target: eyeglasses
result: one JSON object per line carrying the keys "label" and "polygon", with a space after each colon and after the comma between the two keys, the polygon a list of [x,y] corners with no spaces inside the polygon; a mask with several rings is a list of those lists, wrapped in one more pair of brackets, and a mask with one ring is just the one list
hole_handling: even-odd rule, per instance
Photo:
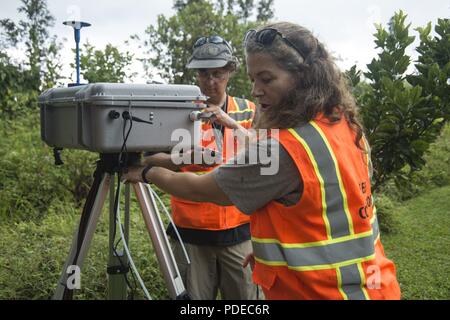
{"label": "eyeglasses", "polygon": [[225,71],[216,70],[216,71],[211,72],[206,69],[199,69],[197,72],[198,76],[202,79],[205,80],[211,78],[214,80],[224,80],[229,74],[229,72]]}
{"label": "eyeglasses", "polygon": [[272,44],[276,36],[278,35],[282,38],[284,42],[297,51],[297,52],[305,61],[305,55],[302,50],[298,47],[278,30],[273,28],[266,28],[259,31],[252,29],[247,32],[244,38],[244,46],[246,46],[249,39],[255,37],[255,41],[263,45],[264,46],[268,46]]}
{"label": "eyeglasses", "polygon": [[194,49],[199,47],[202,46],[207,43],[220,44],[225,44],[232,52],[232,49],[228,42],[221,37],[216,35],[217,36],[204,37],[200,37],[195,43],[193,47]]}

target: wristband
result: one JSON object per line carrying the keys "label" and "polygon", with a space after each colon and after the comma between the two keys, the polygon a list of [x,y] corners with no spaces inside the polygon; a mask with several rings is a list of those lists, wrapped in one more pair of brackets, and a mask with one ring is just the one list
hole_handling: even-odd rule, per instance
{"label": "wristband", "polygon": [[143,169],[141,174],[142,180],[144,183],[149,184],[151,183],[147,180],[146,175],[151,168],[154,166],[151,165],[146,166],[144,169]]}

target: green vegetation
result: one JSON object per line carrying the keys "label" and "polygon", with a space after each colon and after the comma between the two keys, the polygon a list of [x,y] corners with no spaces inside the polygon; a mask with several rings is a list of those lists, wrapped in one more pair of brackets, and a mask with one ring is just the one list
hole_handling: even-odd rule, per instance
{"label": "green vegetation", "polygon": [[397,275],[401,287],[403,299],[450,299],[450,215],[448,211],[448,202],[450,198],[450,185],[423,194],[418,197],[396,205],[395,214],[400,222],[396,234],[385,234],[381,237],[387,256],[395,262],[397,269]]}
{"label": "green vegetation", "polygon": [[[81,73],[86,81],[89,83],[108,82],[113,83],[121,83],[135,75],[129,70],[129,68],[133,60],[133,55],[128,52],[122,52],[110,44],[108,44],[104,50],[96,50],[94,46],[87,42],[84,45],[80,53],[80,67]],[[75,68],[75,64],[71,64],[72,68]]]}
{"label": "green vegetation", "polygon": [[[0,299],[49,299],[53,294],[69,251],[74,232],[78,224],[81,209],[66,203],[54,202],[42,219],[38,221],[3,221],[0,225],[0,252]],[[81,283],[82,289],[77,294],[76,299],[107,299],[107,278],[106,269],[108,258],[109,215],[107,208],[103,212],[82,271]],[[131,233],[129,247],[134,261],[153,299],[167,299],[168,295],[152,247],[144,222],[139,211],[134,205],[131,211]],[[143,299],[143,293],[138,286],[133,299]]]}
{"label": "green vegetation", "polygon": [[0,129],[1,138],[0,143],[0,149],[3,155],[0,159],[0,221],[8,221],[12,219],[16,221],[39,220],[45,217],[53,202],[60,202],[79,205],[84,201],[92,181],[92,175],[95,163],[95,155],[80,151],[63,151],[65,165],[61,167],[55,167],[52,151],[40,140],[40,131],[37,115],[23,117],[20,121],[16,121]]}
{"label": "green vegetation", "polygon": [[408,185],[411,174],[421,169],[425,163],[424,155],[433,141],[437,138],[450,115],[450,93],[448,80],[450,76],[450,19],[439,19],[435,27],[436,37],[430,37],[431,23],[425,28],[417,28],[422,43],[417,50],[420,56],[416,65],[417,73],[407,74],[411,61],[410,57],[405,52],[415,39],[410,33],[405,14],[401,10],[391,18],[387,29],[378,24],[375,39],[376,47],[381,50],[368,66],[368,71],[364,73],[365,78],[361,82],[361,72],[354,67],[348,72],[361,113],[371,147],[372,160],[374,167],[374,181],[373,188],[376,190],[392,179],[399,186]]}
{"label": "green vegetation", "polygon": [[[157,66],[157,74],[169,83],[191,84],[195,83],[195,71],[184,68],[191,55],[193,45],[197,38],[202,36],[219,35],[228,41],[233,48],[241,64],[244,64],[244,49],[242,45],[244,35],[246,31],[273,18],[273,0],[219,0],[215,1],[205,0],[176,0],[174,4],[175,14],[169,18],[159,14],[157,24],[149,26],[146,31],[146,37],[141,41],[136,34],[133,38],[142,42],[143,47],[146,51],[146,56],[143,61],[150,80],[155,72],[153,67]],[[245,66],[242,66],[229,82],[228,91],[233,96],[250,98],[251,83],[246,74]],[[256,10],[256,20],[252,19],[252,15]]]}
{"label": "green vegetation", "polygon": [[59,52],[61,48],[61,43],[57,41],[57,37],[50,34],[49,29],[54,25],[55,17],[50,13],[46,0],[22,0],[18,12],[23,17],[17,24],[10,19],[4,19],[0,20],[0,32],[1,30],[0,47],[1,51],[8,48],[15,48],[19,45],[25,45],[27,58],[24,63],[27,89],[37,91],[41,89],[50,88],[54,86],[60,75],[61,70],[60,57]]}
{"label": "green vegetation", "polygon": [[448,124],[443,130],[441,135],[434,143],[430,145],[430,148],[424,156],[426,163],[422,169],[409,175],[409,182],[402,185],[397,184],[391,180],[386,183],[379,191],[384,194],[389,194],[389,197],[398,201],[407,200],[433,188],[449,185],[450,183],[450,127]]}

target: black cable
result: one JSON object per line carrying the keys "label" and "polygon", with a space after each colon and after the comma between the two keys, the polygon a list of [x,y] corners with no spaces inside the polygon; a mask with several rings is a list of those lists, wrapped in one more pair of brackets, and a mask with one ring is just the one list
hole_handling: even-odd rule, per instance
{"label": "black cable", "polygon": [[[128,161],[128,154],[126,144],[132,129],[133,125],[132,119],[125,119],[123,129],[123,139],[124,141],[118,159],[118,180],[115,198],[114,203],[114,213],[113,236],[113,252],[117,257],[122,268],[129,267],[129,265],[125,267],[125,264],[117,253],[117,249],[122,239],[120,238],[115,244],[114,242],[116,237],[117,229],[117,217],[119,202],[120,188],[122,173],[123,169],[125,168]],[[131,285],[127,276],[127,273],[123,273],[125,281],[127,285],[131,290],[131,295],[133,299],[137,285],[135,277],[132,271],[131,273],[133,280],[134,286]],[[130,120],[130,127],[128,130],[127,134],[125,134],[127,124],[127,120]],[[126,157],[122,159],[124,155]],[[131,111],[131,106],[129,110]]]}
{"label": "black cable", "polygon": [[[116,189],[116,196],[114,204],[114,219],[115,219],[113,235],[113,241],[114,241],[116,234],[116,226],[117,220],[118,206],[119,198],[117,195],[120,194],[120,190],[119,185],[121,182],[121,173],[119,173],[118,176],[118,188]],[[131,285],[128,279],[127,274],[128,273],[124,273],[124,277],[128,287],[131,289],[131,300],[133,300],[137,286],[137,282],[135,276],[133,272],[131,272],[131,274],[133,281],[134,286]],[[117,253],[117,249],[122,240],[121,236],[113,245],[113,252],[118,256],[119,264],[120,262],[122,268],[126,267],[125,266],[125,263],[121,260]],[[123,231],[125,229],[123,225],[121,223]]]}
{"label": "black cable", "polygon": [[[121,174],[119,171],[118,178],[118,185],[116,191],[114,203],[114,220],[113,237],[112,242],[113,240],[113,248],[112,248],[114,253],[117,257],[122,268],[122,269],[129,268],[129,265],[125,267],[125,264],[120,257],[117,252],[118,245],[119,245],[122,239],[123,238],[119,238],[119,240],[115,243],[114,243],[116,235],[116,231],[117,217],[119,202],[119,198],[121,190],[120,189],[121,178]],[[127,276],[127,273],[123,273],[125,281],[127,285],[127,287],[131,289],[131,298],[133,299],[134,295],[137,285],[135,277],[133,273],[131,271],[132,279],[133,277],[134,286],[131,285]],[[122,225],[122,229],[124,229],[123,227]]]}
{"label": "black cable", "polygon": [[[122,268],[124,269],[125,265],[118,254],[117,249],[123,238],[120,238],[114,243],[116,237],[117,227],[117,218],[119,202],[120,187],[123,170],[129,165],[129,156],[127,146],[127,142],[130,134],[133,127],[133,121],[141,122],[150,124],[154,123],[146,121],[132,116],[131,109],[131,105],[130,103],[128,111],[123,112],[122,116],[124,120],[124,124],[122,132],[123,138],[123,143],[118,158],[118,183],[114,203],[114,220],[113,235],[112,239],[113,243],[113,252],[117,257]],[[137,285],[137,281],[135,276],[132,271],[131,274],[133,280],[134,286],[131,285],[127,276],[127,273],[123,273],[127,285],[131,290],[131,299],[133,299],[136,291]],[[127,133],[126,131],[127,123],[128,119],[130,122],[130,126]],[[121,224],[123,229],[123,225]]]}

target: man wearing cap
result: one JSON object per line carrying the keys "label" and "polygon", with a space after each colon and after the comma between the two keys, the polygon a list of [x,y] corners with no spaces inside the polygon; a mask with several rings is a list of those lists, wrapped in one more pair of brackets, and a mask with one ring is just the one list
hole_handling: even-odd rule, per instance
{"label": "man wearing cap", "polygon": [[[174,253],[187,291],[192,299],[209,300],[215,299],[219,290],[222,299],[233,300],[253,300],[261,297],[253,283],[250,268],[242,266],[244,260],[252,251],[250,237],[249,216],[243,214],[234,206],[223,207],[210,203],[199,203],[171,197],[172,216],[190,259],[190,264],[188,264],[179,241],[175,241]],[[213,150],[225,162],[234,156],[236,131],[245,132],[251,125],[256,106],[250,101],[230,96],[226,91],[229,79],[239,66],[238,59],[233,55],[231,46],[219,36],[200,37],[195,43],[193,53],[186,67],[197,71],[197,81],[202,93],[208,97],[207,103],[208,107],[205,111],[213,114],[212,120],[202,124],[202,147]],[[194,164],[176,168],[182,171],[203,174],[214,169],[214,166]],[[169,167],[157,155],[145,159],[146,164]],[[173,228],[170,224],[167,232],[174,240],[178,240]]]}

